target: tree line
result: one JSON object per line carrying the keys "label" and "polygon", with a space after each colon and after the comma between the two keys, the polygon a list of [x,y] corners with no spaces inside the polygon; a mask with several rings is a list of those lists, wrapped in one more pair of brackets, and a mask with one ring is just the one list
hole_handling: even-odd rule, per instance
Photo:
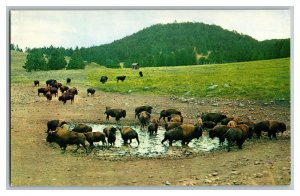
{"label": "tree line", "polygon": [[[40,70],[57,69],[54,65],[49,64],[51,58],[58,58],[60,55],[65,56],[69,56],[77,62],[83,60],[89,62],[94,62],[110,68],[119,68],[121,63],[126,67],[130,67],[132,63],[138,62],[142,67],[166,66],[189,65],[223,63],[247,61],[290,57],[290,39],[278,39],[262,41],[258,41],[249,36],[237,32],[224,29],[219,26],[193,22],[180,23],[160,24],[153,25],[131,35],[107,44],[85,48],[85,47],[80,48],[76,47],[74,50],[71,48],[66,49],[62,47],[56,48],[52,46],[35,49],[27,49],[28,55],[33,52],[39,53],[35,55],[41,58],[45,57],[45,62],[49,61],[47,66],[43,66],[43,60],[39,60],[41,67],[46,67]],[[79,65],[64,65],[62,56],[60,57],[61,64],[60,68],[64,67],[68,69],[75,68],[83,68]]]}

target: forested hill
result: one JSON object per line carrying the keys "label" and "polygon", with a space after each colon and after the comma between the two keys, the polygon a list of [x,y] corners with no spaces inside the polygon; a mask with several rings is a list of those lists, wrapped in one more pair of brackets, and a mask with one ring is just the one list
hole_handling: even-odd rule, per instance
{"label": "forested hill", "polygon": [[[89,62],[94,62],[109,67],[119,67],[120,63],[124,63],[125,67],[129,67],[132,63],[139,63],[142,67],[155,66],[165,66],[188,65],[215,63],[222,63],[281,58],[290,56],[290,39],[258,41],[247,35],[244,35],[234,31],[225,30],[219,26],[188,22],[185,23],[156,24],[124,38],[108,44],[86,48],[79,49],[83,59]],[[44,47],[43,53],[47,53],[47,49]]]}

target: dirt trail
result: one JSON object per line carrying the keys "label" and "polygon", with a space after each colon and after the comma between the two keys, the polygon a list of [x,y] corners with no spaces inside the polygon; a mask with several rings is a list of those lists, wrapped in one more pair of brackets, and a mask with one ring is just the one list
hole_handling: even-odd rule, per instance
{"label": "dirt trail", "polygon": [[[75,99],[75,103],[71,105],[69,101],[65,106],[54,97],[51,102],[47,102],[45,97],[37,97],[37,87],[11,84],[11,119],[10,146],[11,174],[10,178],[12,186],[142,186],[199,186],[222,185],[289,185],[291,181],[291,165],[290,126],[283,136],[279,136],[277,141],[266,138],[248,140],[244,143],[242,151],[235,147],[229,153],[224,149],[196,154],[184,153],[190,149],[182,148],[181,156],[173,156],[161,158],[134,158],[122,157],[105,159],[101,158],[101,150],[96,150],[87,155],[82,148],[76,153],[71,153],[75,146],[68,146],[66,151],[63,155],[57,145],[46,143],[46,124],[49,119],[64,119],[71,122],[100,123],[106,122],[104,112],[106,106],[125,109],[127,113],[126,119],[121,119],[121,125],[136,125],[137,121],[134,117],[134,107],[150,103],[154,109],[153,114],[157,116],[162,109],[171,108],[179,109],[184,115],[184,122],[193,124],[196,120],[196,115],[206,111],[216,111],[256,121],[268,119],[280,120],[290,125],[290,110],[289,106],[282,106],[271,103],[261,103],[244,100],[198,99],[188,99],[171,97],[136,95],[126,95],[110,93],[96,92],[95,97],[87,97],[84,89]],[[115,123],[112,118],[111,123]]]}

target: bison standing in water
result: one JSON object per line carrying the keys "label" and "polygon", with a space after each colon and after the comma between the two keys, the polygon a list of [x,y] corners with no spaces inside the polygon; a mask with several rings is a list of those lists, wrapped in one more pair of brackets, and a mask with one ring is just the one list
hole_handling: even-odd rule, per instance
{"label": "bison standing in water", "polygon": [[126,145],[128,140],[129,140],[130,145],[132,141],[132,139],[136,139],[136,140],[139,146],[140,142],[138,136],[138,134],[133,128],[129,127],[122,127],[124,128],[119,128],[121,135],[122,138],[124,142],[124,145]]}
{"label": "bison standing in water", "polygon": [[117,129],[116,128],[112,126],[109,126],[103,129],[103,133],[104,133],[108,140],[108,144],[112,145],[110,146],[115,145],[116,137],[116,133]]}
{"label": "bison standing in water", "polygon": [[187,145],[191,140],[195,138],[199,139],[202,135],[202,128],[199,126],[195,126],[191,124],[183,124],[179,126],[169,130],[165,132],[165,134],[164,138],[161,142],[162,144],[167,140],[169,140],[169,145],[172,146],[172,142],[175,141],[181,140],[181,142],[182,146]]}

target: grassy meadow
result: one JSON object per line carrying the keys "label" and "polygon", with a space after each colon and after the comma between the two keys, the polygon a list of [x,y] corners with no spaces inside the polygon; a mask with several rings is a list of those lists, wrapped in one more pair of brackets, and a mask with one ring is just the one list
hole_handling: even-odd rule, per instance
{"label": "grassy meadow", "polygon": [[[40,80],[41,86],[44,85],[47,79],[55,79],[64,84],[67,77],[72,78],[71,87],[75,86],[79,89],[83,88],[92,87],[99,91],[126,93],[134,94],[169,95],[192,97],[215,97],[232,99],[239,98],[255,100],[268,101],[272,100],[276,101],[281,100],[290,101],[290,58],[235,63],[202,65],[167,67],[158,67],[140,68],[144,75],[142,78],[138,77],[138,71],[130,68],[118,69],[111,69],[92,63],[86,66],[85,70],[66,70],[27,72],[22,67],[26,60],[26,54],[13,51],[11,53],[11,83],[27,83],[32,86],[34,80]],[[108,82],[103,84],[98,81],[102,75],[108,76]],[[126,75],[125,81],[117,83],[116,78],[119,75]],[[213,85],[218,85],[214,88],[209,88]]]}

